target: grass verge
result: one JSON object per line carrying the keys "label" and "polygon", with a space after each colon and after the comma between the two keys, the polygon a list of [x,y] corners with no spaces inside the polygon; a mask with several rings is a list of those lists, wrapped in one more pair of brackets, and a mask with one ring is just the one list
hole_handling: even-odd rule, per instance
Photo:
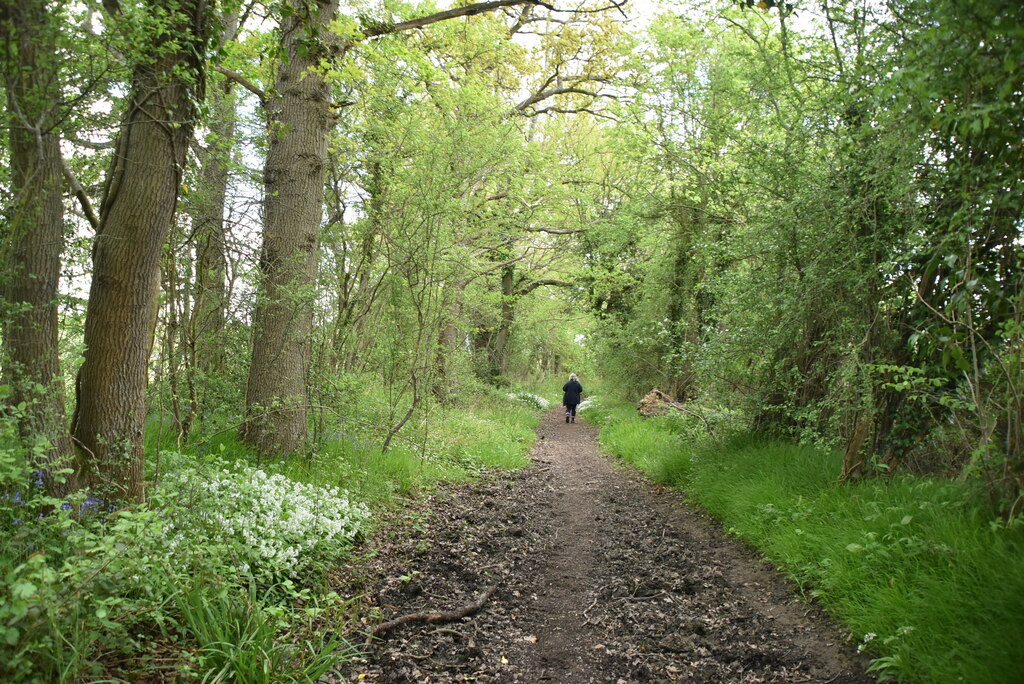
{"label": "grass verge", "polygon": [[619,410],[600,409],[586,416],[601,425],[602,446],[660,482],[685,488],[689,496],[721,520],[727,529],[757,546],[851,631],[859,646],[873,657],[872,672],[880,678],[915,683],[977,682],[1014,684],[1024,681],[1024,660],[1020,657],[1024,629],[1024,524],[1001,524],[973,483],[920,477],[875,478],[852,484],[838,483],[841,455],[737,434],[719,441],[685,439],[669,419],[642,420]]}

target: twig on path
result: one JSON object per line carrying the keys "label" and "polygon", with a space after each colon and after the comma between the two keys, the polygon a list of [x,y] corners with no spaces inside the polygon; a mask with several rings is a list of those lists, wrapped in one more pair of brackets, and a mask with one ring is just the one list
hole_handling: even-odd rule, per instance
{"label": "twig on path", "polygon": [[588,613],[598,602],[598,598],[595,598],[593,602],[583,611],[583,615],[585,618],[585,625],[590,623],[590,619]]}
{"label": "twig on path", "polygon": [[639,601],[648,600],[662,596],[668,593],[664,590],[657,593],[645,596],[637,596],[633,595],[619,598],[618,601]]}
{"label": "twig on path", "polygon": [[456,630],[448,628],[438,628],[427,633],[429,635],[446,634],[464,639],[466,638],[466,635]]}
{"label": "twig on path", "polygon": [[478,612],[497,589],[497,585],[492,585],[483,591],[474,602],[451,611],[439,612],[424,612],[408,614],[382,623],[371,630],[370,637],[380,637],[395,628],[405,624],[415,622],[434,623],[454,621]]}

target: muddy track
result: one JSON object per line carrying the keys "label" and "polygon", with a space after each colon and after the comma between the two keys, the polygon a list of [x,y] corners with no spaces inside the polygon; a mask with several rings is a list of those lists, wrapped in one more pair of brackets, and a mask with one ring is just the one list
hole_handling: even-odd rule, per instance
{"label": "muddy track", "polygon": [[848,684],[873,681],[863,674],[866,663],[852,652],[841,632],[813,605],[797,600],[785,580],[743,544],[724,535],[716,522],[685,502],[681,493],[656,487],[597,452],[597,429],[583,422],[568,425],[557,408],[544,416],[532,457],[534,466],[516,474],[498,473],[441,491],[384,528],[370,542],[368,556],[347,569],[338,591],[364,595],[364,627],[368,630],[380,621],[419,612],[442,612],[469,606],[489,587],[497,587],[479,612],[452,622],[402,624],[368,646],[363,655],[335,674],[335,681],[454,682],[462,681],[587,683],[594,682],[775,682]]}

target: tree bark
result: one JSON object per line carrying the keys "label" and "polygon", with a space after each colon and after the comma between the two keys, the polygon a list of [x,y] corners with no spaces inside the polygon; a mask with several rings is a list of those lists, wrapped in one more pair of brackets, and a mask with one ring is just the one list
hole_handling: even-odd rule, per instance
{"label": "tree bark", "polygon": [[195,291],[190,319],[190,335],[197,368],[207,375],[219,373],[224,370],[225,350],[223,335],[226,322],[227,290],[226,282],[227,260],[226,248],[227,231],[224,219],[229,175],[229,162],[235,134],[234,98],[231,81],[226,81],[211,93],[210,143],[203,152],[202,185],[194,216],[197,258]]}
{"label": "tree bark", "polygon": [[502,269],[500,317],[494,343],[492,367],[495,376],[501,376],[507,374],[511,330],[514,320],[516,294],[514,290],[514,265],[508,265]]}
{"label": "tree bark", "polygon": [[18,417],[20,434],[26,439],[43,438],[49,443],[39,465],[48,494],[62,498],[75,488],[75,474],[56,474],[60,470],[73,467],[73,449],[66,421],[63,381],[60,372],[57,299],[63,236],[62,162],[57,133],[53,130],[60,94],[53,27],[44,0],[29,0],[11,5],[0,16],[0,34],[4,39],[3,67],[7,102],[12,201],[0,232],[5,276],[0,284],[3,312],[4,383],[11,385],[10,404],[26,406]]}
{"label": "tree bark", "polygon": [[462,313],[463,295],[468,281],[464,278],[453,283],[447,304],[447,313],[443,318],[441,323],[435,357],[435,370],[431,394],[444,405],[453,405],[455,396],[453,382],[453,373],[454,361],[462,352],[459,345],[463,335],[458,323]]}
{"label": "tree bark", "polygon": [[206,0],[153,0],[150,13],[166,15],[169,30],[157,36],[134,67],[130,93],[115,151],[106,179],[99,228],[93,248],[93,272],[84,333],[86,349],[76,384],[77,405],[73,422],[74,439],[82,454],[84,484],[91,485],[104,499],[135,501],[143,500],[143,439],[148,360],[152,349],[159,294],[161,254],[176,209],[186,151],[194,127],[195,104],[203,95],[207,29]]}
{"label": "tree bark", "polygon": [[316,283],[328,133],[333,125],[329,85],[317,70],[329,24],[337,13],[337,0],[319,0],[312,4],[312,13],[304,0],[288,0],[293,12],[282,18],[280,31],[285,57],[280,64],[270,108],[272,116],[265,172],[265,224],[260,263],[261,282],[253,322],[253,349],[246,391],[247,421],[242,430],[243,441],[255,447],[261,456],[276,456],[304,448],[307,434],[307,399],[306,378],[310,360],[314,292],[308,289]]}

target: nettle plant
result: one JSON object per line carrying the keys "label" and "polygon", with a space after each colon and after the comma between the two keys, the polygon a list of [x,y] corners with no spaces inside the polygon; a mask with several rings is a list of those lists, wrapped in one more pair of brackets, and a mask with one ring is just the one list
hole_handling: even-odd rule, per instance
{"label": "nettle plant", "polygon": [[170,542],[172,548],[187,544],[196,531],[218,532],[233,549],[240,572],[262,580],[296,578],[334,558],[357,539],[370,519],[370,512],[365,504],[351,500],[346,492],[334,487],[323,487],[294,481],[281,474],[269,475],[262,470],[238,467],[214,471],[184,468],[167,475],[160,486],[166,492],[178,492],[183,503],[174,519]]}

